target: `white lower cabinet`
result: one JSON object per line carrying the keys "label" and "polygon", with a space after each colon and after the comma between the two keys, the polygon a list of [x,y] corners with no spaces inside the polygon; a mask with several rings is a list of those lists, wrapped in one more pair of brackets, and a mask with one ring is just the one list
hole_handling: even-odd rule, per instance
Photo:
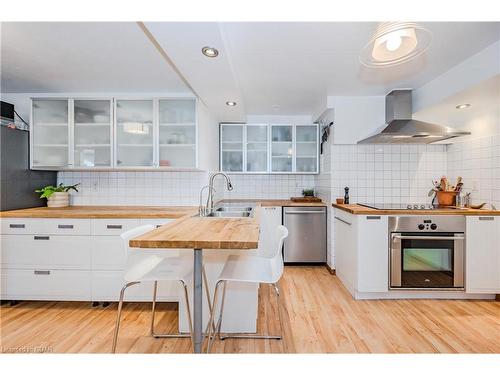
{"label": "white lower cabinet", "polygon": [[272,237],[275,233],[275,229],[282,224],[282,206],[270,206],[268,207],[261,207],[260,214],[260,241],[264,244],[261,248],[268,248],[268,244],[272,243]]}
{"label": "white lower cabinet", "polygon": [[[123,276],[126,260],[126,255],[120,235],[127,230],[146,224],[158,226],[168,223],[172,219],[22,219],[2,219],[2,231],[0,237],[1,299],[116,301],[125,282]],[[128,288],[125,300],[134,301],[151,301],[153,283],[142,283]],[[158,301],[178,301],[178,282],[163,282],[159,284]]]}
{"label": "white lower cabinet", "polygon": [[467,293],[500,293],[500,216],[468,216],[466,219],[466,280],[465,288]]}
{"label": "white lower cabinet", "polygon": [[336,209],[334,213],[334,248],[336,273],[345,286],[354,297],[357,293],[384,292],[388,291],[388,216],[355,215]]}

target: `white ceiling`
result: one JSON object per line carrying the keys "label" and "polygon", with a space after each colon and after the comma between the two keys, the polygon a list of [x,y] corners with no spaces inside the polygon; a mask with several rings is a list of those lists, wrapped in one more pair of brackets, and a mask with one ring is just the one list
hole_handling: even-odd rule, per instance
{"label": "white ceiling", "polygon": [[191,92],[171,67],[167,64],[136,23],[111,22],[105,23],[88,22],[66,23],[41,22],[35,23],[1,23],[1,84],[2,92],[86,92],[168,92],[187,94]]}
{"label": "white ceiling", "polygon": [[[394,88],[418,88],[500,38],[500,23],[474,23],[470,22],[450,23],[423,23],[433,34],[431,45],[425,54],[413,62],[390,68],[370,70],[362,67],[358,60],[359,52],[374,32],[377,23],[334,22],[330,23],[231,23],[147,22],[147,27],[194,90],[220,120],[241,120],[247,115],[263,114],[286,115],[310,115],[316,106],[329,95],[383,95]],[[2,24],[2,90],[20,92],[113,91],[148,92],[163,91],[185,93],[189,91],[135,23],[118,23],[36,24]],[[219,58],[209,59],[200,53],[204,45],[215,46],[220,52]],[[238,106],[231,108],[224,105],[227,100],[237,100]]]}

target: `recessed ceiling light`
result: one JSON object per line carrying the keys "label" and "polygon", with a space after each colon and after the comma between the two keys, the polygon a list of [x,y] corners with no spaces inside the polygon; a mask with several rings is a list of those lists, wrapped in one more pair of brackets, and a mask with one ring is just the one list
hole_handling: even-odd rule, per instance
{"label": "recessed ceiling light", "polygon": [[217,49],[212,47],[206,46],[202,48],[202,53],[206,56],[212,58],[217,57],[219,53]]}
{"label": "recessed ceiling light", "polygon": [[227,101],[226,104],[227,106],[231,106],[233,107],[237,105],[237,103],[233,101]]}
{"label": "recessed ceiling light", "polygon": [[471,104],[467,103],[463,104],[461,104],[456,106],[456,109],[463,109],[471,107]]}

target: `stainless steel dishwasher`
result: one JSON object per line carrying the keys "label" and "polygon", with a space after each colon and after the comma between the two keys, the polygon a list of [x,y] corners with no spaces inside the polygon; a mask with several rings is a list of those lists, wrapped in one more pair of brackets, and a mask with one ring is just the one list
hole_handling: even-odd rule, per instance
{"label": "stainless steel dishwasher", "polygon": [[284,207],[284,226],[288,229],[289,234],[284,243],[284,261],[287,263],[326,263],[327,244],[326,231],[326,207],[304,207]]}

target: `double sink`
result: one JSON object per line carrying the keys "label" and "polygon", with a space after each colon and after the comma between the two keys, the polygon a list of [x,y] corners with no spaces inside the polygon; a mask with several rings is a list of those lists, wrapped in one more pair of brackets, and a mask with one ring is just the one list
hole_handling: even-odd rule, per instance
{"label": "double sink", "polygon": [[248,206],[235,205],[231,204],[224,204],[216,206],[214,211],[209,213],[204,217],[210,217],[231,218],[244,218],[253,217],[254,207]]}

